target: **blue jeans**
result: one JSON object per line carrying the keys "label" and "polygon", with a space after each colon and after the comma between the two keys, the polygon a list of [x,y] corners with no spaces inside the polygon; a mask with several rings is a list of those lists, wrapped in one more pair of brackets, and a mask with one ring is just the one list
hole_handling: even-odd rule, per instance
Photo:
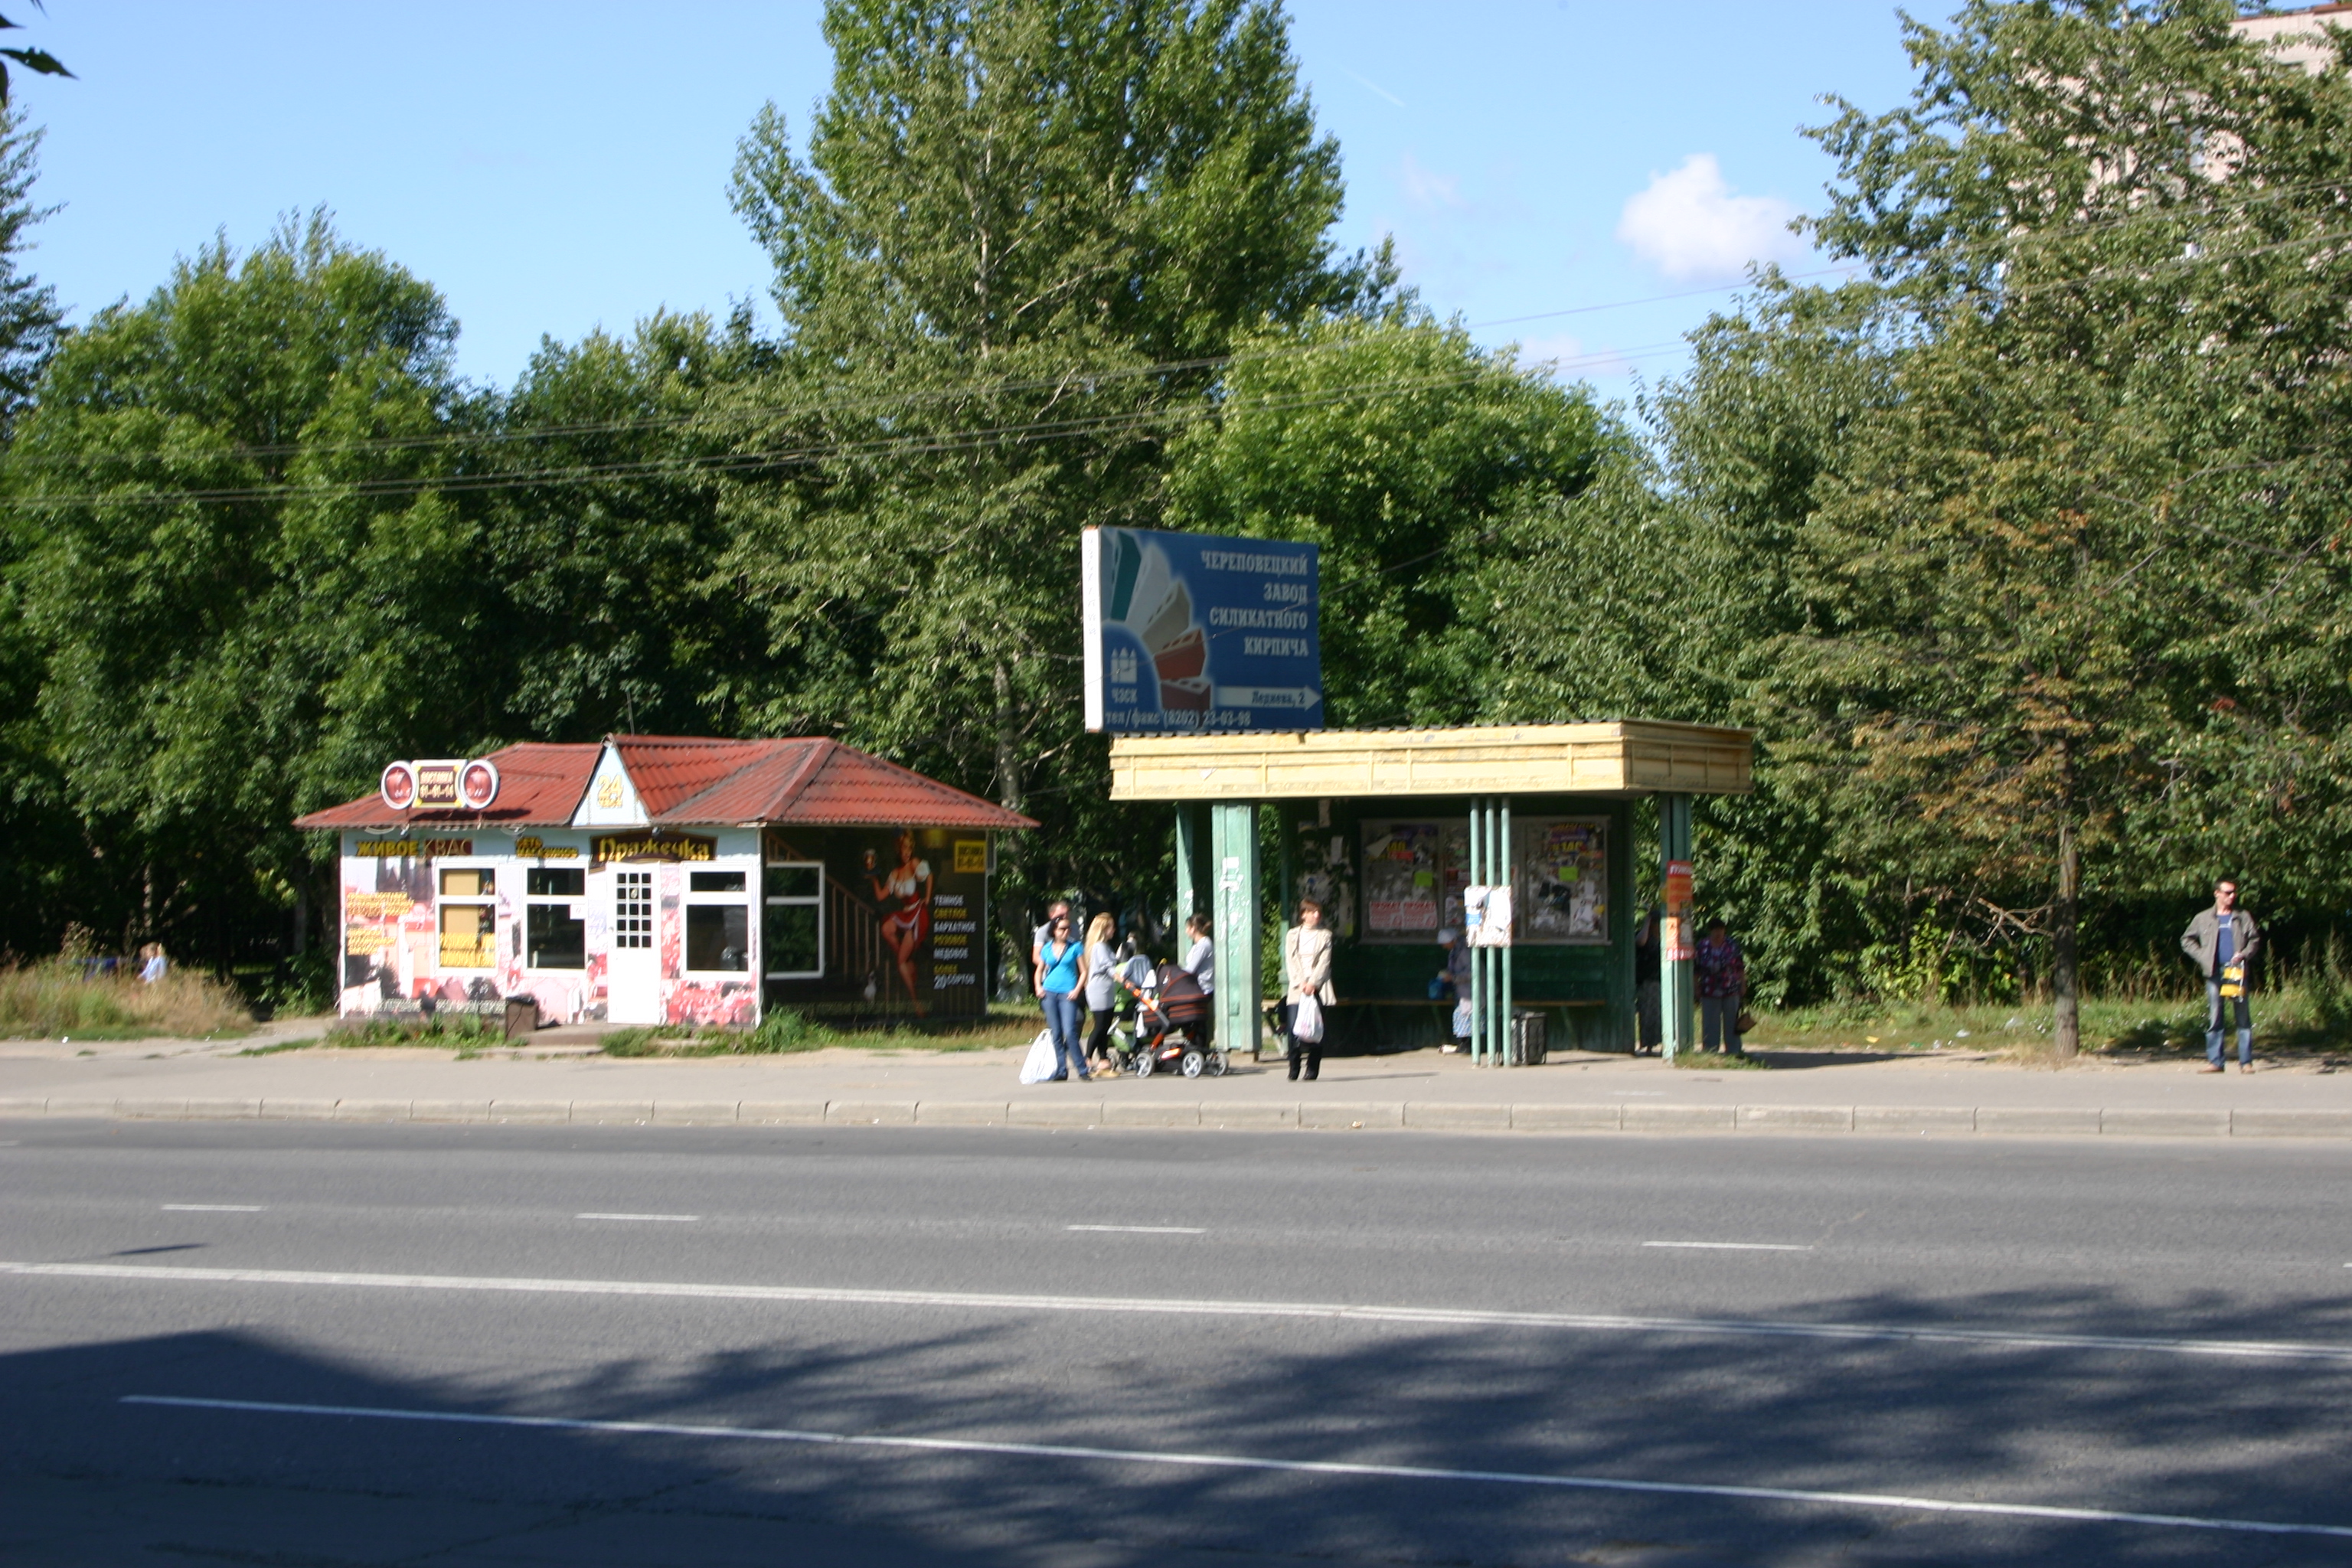
{"label": "blue jeans", "polygon": [[1082,1001],[1076,994],[1048,991],[1043,996],[1043,1007],[1046,1026],[1054,1041],[1056,1052],[1056,1077],[1089,1077],[1084,1058],[1081,1028],[1083,1011]]}
{"label": "blue jeans", "polygon": [[2207,1037],[2209,1062],[2217,1067],[2222,1064],[2227,1012],[2233,1007],[2239,1060],[2242,1065],[2250,1064],[2252,1050],[2252,1026],[2248,998],[2242,993],[2237,998],[2225,998],[2221,995],[2221,982],[2217,977],[2208,981],[2209,1005]]}

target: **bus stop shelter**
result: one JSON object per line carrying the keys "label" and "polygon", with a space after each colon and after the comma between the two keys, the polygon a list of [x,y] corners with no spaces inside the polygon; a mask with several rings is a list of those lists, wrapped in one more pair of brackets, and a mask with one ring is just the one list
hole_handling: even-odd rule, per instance
{"label": "bus stop shelter", "polygon": [[[1690,865],[1692,798],[1752,788],[1752,731],[1675,722],[1626,720],[1605,722],[1360,731],[1267,731],[1114,737],[1111,751],[1113,800],[1174,804],[1178,910],[1211,912],[1217,955],[1216,1029],[1229,1050],[1262,1046],[1261,994],[1280,980],[1265,973],[1266,841],[1277,846],[1276,909],[1286,924],[1303,896],[1317,899],[1334,934],[1335,1041],[1392,1047],[1433,1042],[1448,1026],[1430,987],[1444,961],[1438,932],[1463,924],[1465,890],[1506,886],[1513,889],[1510,945],[1474,949],[1471,1044],[1476,1061],[1507,1064],[1511,1020],[1531,1011],[1544,1015],[1551,1039],[1587,1049],[1628,1050],[1636,1039],[1633,802],[1646,795],[1657,800],[1660,871]],[[1682,937],[1666,944],[1660,994],[1664,1047],[1671,1055],[1692,1045],[1693,986],[1686,885],[1676,879],[1668,892]]]}

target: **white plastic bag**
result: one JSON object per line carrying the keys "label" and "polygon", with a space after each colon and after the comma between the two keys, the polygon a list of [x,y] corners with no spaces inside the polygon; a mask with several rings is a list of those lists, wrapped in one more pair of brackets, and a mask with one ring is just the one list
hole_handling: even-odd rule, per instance
{"label": "white plastic bag", "polygon": [[1034,1040],[1020,1072],[1020,1083],[1034,1084],[1052,1079],[1059,1064],[1059,1056],[1050,1029],[1042,1029]]}
{"label": "white plastic bag", "polygon": [[1325,1024],[1321,1005],[1317,997],[1311,994],[1301,998],[1296,1003],[1290,1033],[1293,1038],[1305,1043],[1315,1043],[1323,1040]]}

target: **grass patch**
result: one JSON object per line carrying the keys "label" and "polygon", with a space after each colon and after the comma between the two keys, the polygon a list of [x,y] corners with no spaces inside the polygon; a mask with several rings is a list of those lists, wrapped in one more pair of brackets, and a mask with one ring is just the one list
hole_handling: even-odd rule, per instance
{"label": "grass patch", "polygon": [[785,1008],[772,1011],[755,1029],[699,1029],[672,1026],[614,1029],[600,1040],[602,1054],[617,1058],[765,1056],[801,1054],[829,1048],[954,1053],[992,1049],[1026,1043],[1039,1024],[1028,1009],[997,1005],[978,1020],[919,1027],[907,1020],[877,1026],[835,1026]]}
{"label": "grass patch", "polygon": [[[1957,1049],[1987,1051],[2030,1062],[2054,1061],[2053,1006],[2045,999],[2023,1004],[1933,1006],[1880,1002],[1836,1004],[1762,1014],[1746,1043],[1767,1049],[1902,1053]],[[2086,997],[2079,1005],[2084,1053],[2124,1058],[2179,1057],[2204,1053],[2206,1005],[2201,986],[2192,993]],[[2352,993],[2331,963],[2257,990],[2252,999],[2257,1052],[2334,1057],[2352,1052]]]}
{"label": "grass patch", "polygon": [[85,978],[80,964],[68,959],[56,959],[0,969],[0,1037],[122,1039],[163,1037],[196,1038],[243,1035],[254,1027],[251,1014],[232,988],[202,973],[175,968],[152,984],[128,973]]}
{"label": "grass patch", "polygon": [[1696,1047],[1676,1053],[1670,1064],[1679,1069],[1747,1071],[1769,1070],[1771,1064],[1752,1055],[1704,1051]]}
{"label": "grass patch", "polygon": [[236,1053],[241,1057],[262,1057],[294,1050],[378,1047],[453,1049],[461,1058],[470,1057],[489,1047],[506,1044],[502,1021],[472,1014],[436,1015],[428,1017],[341,1020],[331,1025],[320,1037],[271,1043]]}

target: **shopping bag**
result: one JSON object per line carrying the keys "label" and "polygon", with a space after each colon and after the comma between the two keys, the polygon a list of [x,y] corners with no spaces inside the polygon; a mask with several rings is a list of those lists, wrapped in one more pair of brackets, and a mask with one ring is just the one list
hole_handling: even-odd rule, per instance
{"label": "shopping bag", "polygon": [[1053,1079],[1059,1064],[1059,1056],[1050,1029],[1042,1029],[1034,1040],[1021,1069],[1019,1081],[1024,1084],[1034,1084]]}
{"label": "shopping bag", "polygon": [[1452,1033],[1458,1038],[1468,1038],[1472,1031],[1473,1013],[1471,1000],[1465,997],[1457,1002],[1452,1017]]}
{"label": "shopping bag", "polygon": [[1324,1018],[1319,1000],[1311,994],[1300,999],[1295,1005],[1290,1035],[1293,1038],[1303,1043],[1318,1043],[1324,1038]]}
{"label": "shopping bag", "polygon": [[2240,963],[2231,963],[2223,967],[2221,975],[2222,983],[2220,988],[2220,995],[2225,998],[2237,998],[2245,994],[2244,977],[2244,966]]}

